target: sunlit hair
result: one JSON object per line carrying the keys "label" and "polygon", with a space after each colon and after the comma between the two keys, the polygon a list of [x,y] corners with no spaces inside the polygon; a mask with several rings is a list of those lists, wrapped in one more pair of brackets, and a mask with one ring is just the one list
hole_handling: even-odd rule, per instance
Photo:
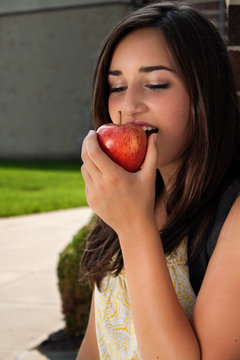
{"label": "sunlit hair", "polygon": [[[213,216],[220,196],[232,179],[240,176],[240,123],[236,92],[232,71],[225,45],[213,24],[197,12],[188,6],[160,2],[149,5],[130,14],[116,26],[106,40],[101,53],[96,67],[93,90],[92,110],[95,129],[104,123],[111,122],[108,109],[109,86],[108,81],[108,71],[114,50],[118,44],[126,35],[135,30],[147,27],[152,27],[158,30],[163,35],[176,67],[186,86],[190,97],[190,140],[187,148],[182,157],[182,164],[178,171],[175,183],[166,200],[167,220],[160,232],[165,253],[171,252],[181,241],[187,235],[189,240],[189,252],[190,260],[194,257],[203,236],[206,232]],[[98,217],[88,238],[81,266],[83,272],[92,286],[96,283],[99,287],[104,276],[109,273],[117,274],[121,271],[123,264],[122,254],[116,233]],[[160,196],[163,190],[163,181],[158,171],[156,181],[156,197]]]}

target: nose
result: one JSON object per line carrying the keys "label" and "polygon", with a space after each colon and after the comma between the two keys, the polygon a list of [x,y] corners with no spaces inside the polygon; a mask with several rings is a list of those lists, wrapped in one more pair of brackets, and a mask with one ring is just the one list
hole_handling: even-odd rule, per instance
{"label": "nose", "polygon": [[145,100],[144,95],[141,90],[136,87],[128,87],[125,94],[123,103],[122,104],[122,113],[124,121],[128,121],[131,119],[135,120],[134,119],[145,112],[147,109],[147,105]]}

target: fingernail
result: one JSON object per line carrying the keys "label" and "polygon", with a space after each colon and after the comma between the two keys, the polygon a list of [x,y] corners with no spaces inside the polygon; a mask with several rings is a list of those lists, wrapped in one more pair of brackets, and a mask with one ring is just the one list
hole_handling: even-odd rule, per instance
{"label": "fingernail", "polygon": [[90,130],[88,134],[88,135],[92,135],[96,132],[94,130]]}

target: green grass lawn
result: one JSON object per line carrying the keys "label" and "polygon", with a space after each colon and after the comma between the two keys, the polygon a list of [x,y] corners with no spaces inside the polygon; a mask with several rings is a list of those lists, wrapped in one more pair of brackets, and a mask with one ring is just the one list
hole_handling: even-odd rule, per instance
{"label": "green grass lawn", "polygon": [[80,170],[80,162],[54,161],[17,162],[9,161],[0,161],[0,217],[5,217],[25,214],[36,213],[60,209],[64,209],[78,207],[87,205],[85,194],[84,183]]}

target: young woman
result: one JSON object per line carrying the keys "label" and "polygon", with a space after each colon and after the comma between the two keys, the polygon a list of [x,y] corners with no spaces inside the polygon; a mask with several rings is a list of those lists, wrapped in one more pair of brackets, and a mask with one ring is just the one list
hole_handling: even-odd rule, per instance
{"label": "young woman", "polygon": [[[96,130],[102,123],[118,123],[118,112],[122,111],[122,122],[152,128],[155,132],[149,136],[146,158],[140,170],[135,173],[129,173],[110,160],[100,149],[95,131],[91,131],[84,141],[82,151],[83,166],[82,171],[86,186],[86,194],[89,205],[99,217],[88,239],[81,266],[94,290],[88,327],[77,360],[113,359],[210,360],[240,360],[240,198],[240,120],[232,72],[223,42],[212,24],[187,6],[177,6],[172,4],[154,3],[131,14],[118,25],[109,36],[99,58],[95,74],[93,98],[93,117]],[[214,230],[217,243],[205,272],[196,260],[207,252],[206,239]],[[200,290],[190,281],[189,268],[194,263],[197,276],[202,270],[206,275],[200,281]],[[226,211],[226,199],[231,195],[231,205]],[[224,226],[216,222],[219,213]]]}

